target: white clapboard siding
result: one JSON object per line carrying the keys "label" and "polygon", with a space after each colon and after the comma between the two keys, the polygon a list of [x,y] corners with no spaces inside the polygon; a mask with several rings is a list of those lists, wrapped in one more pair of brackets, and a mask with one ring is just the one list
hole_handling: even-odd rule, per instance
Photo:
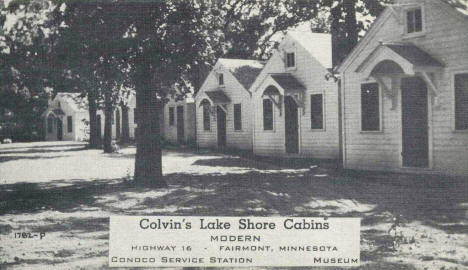
{"label": "white clapboard siding", "polygon": [[[468,174],[468,133],[460,132],[454,132],[454,87],[452,82],[454,71],[468,71],[468,20],[459,15],[456,10],[439,0],[413,0],[403,2],[407,5],[411,2],[420,3],[424,2],[424,14],[425,34],[412,38],[404,36],[404,23],[399,23],[389,10],[384,11],[374,27],[362,41],[362,45],[357,47],[352,59],[342,71],[342,83],[344,95],[344,127],[345,131],[344,150],[345,167],[355,169],[366,169],[400,171],[406,171],[402,166],[401,150],[402,146],[401,115],[401,93],[399,93],[397,108],[391,111],[391,99],[383,93],[382,98],[382,132],[372,133],[361,132],[361,114],[360,85],[367,80],[354,71],[378,45],[380,41],[389,42],[405,42],[413,44],[430,54],[444,64],[444,68],[438,79],[438,87],[441,92],[438,106],[429,106],[430,146],[432,165],[431,170],[456,174]],[[429,100],[433,99],[429,91]]]}
{"label": "white clapboard siding", "polygon": [[[338,125],[338,92],[337,84],[332,80],[326,80],[325,76],[329,71],[319,62],[305,49],[291,37],[287,36],[282,42],[280,46],[291,47],[295,47],[296,57],[296,69],[286,71],[284,62],[281,57],[281,52],[275,52],[269,60],[261,73],[251,88],[254,93],[255,124],[254,143],[254,153],[260,155],[285,155],[285,134],[284,103],[282,106],[283,113],[281,116],[277,107],[273,105],[274,115],[274,131],[263,131],[263,117],[262,94],[269,82],[265,79],[269,73],[282,73],[287,72],[291,74],[306,87],[304,98],[304,108],[299,110],[299,152],[298,156],[307,157],[329,159],[334,159],[338,158],[339,148]],[[324,104],[324,130],[312,130],[310,118],[310,94],[323,94]]]}
{"label": "white clapboard siding", "polygon": [[[203,125],[203,109],[200,104],[207,96],[203,93],[206,91],[223,90],[232,102],[226,105],[227,110],[226,119],[226,148],[246,150],[252,150],[252,134],[253,114],[250,94],[231,72],[228,68],[226,68],[218,61],[213,70],[209,74],[195,98],[196,114],[196,135],[198,147],[205,148],[216,148],[218,144],[217,139],[217,123],[216,108],[212,108],[215,112],[211,117],[210,123],[212,128],[208,131],[205,131]],[[239,131],[234,130],[234,104],[241,104],[241,113],[242,129]],[[219,87],[217,73],[223,73],[224,81],[224,87]]]}
{"label": "white clapboard siding", "polygon": [[[184,114],[184,136],[183,143],[190,143],[195,141],[195,103],[188,103],[185,99],[176,101],[174,97],[169,97],[169,101],[165,104],[161,123],[163,131],[162,133],[165,140],[175,144],[178,143],[177,132],[177,126],[178,122],[177,115],[177,106],[183,106]],[[172,106],[174,109],[174,124],[169,126],[169,116],[170,118],[169,110]]]}

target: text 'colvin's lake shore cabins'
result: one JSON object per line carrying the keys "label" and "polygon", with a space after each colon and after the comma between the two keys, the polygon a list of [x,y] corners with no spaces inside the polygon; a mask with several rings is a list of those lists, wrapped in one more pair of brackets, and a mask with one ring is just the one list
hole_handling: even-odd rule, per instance
{"label": "text 'colvin's lake shore cabins'", "polygon": [[[54,98],[49,100],[48,108],[42,115],[44,121],[45,141],[81,141],[89,139],[89,122],[89,114],[88,110],[87,99],[82,97],[80,93],[66,93],[58,92]],[[125,108],[122,106],[117,106],[112,117],[112,138],[118,140],[128,132],[128,138],[134,139],[136,124],[134,117],[135,107],[136,104],[135,95],[131,95]],[[104,112],[100,109],[97,114],[98,137],[104,138]]]}
{"label": "text 'colvin's lake shore cabins'", "polygon": [[367,33],[338,69],[341,75],[343,114],[343,153],[344,167],[352,169],[381,170],[403,172],[430,172],[466,175],[468,171],[468,12],[457,8],[452,2],[437,0],[396,0],[395,4],[386,8]]}

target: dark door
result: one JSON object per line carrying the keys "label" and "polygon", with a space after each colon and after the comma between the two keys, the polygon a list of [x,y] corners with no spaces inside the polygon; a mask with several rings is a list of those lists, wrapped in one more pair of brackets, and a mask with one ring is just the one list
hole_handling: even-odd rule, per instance
{"label": "dark door", "polygon": [[226,114],[223,109],[221,109],[218,105],[217,108],[217,131],[218,147],[225,147],[226,145]]}
{"label": "dark door", "polygon": [[116,139],[120,139],[121,131],[121,125],[120,116],[120,112],[117,108],[115,112],[116,120]]}
{"label": "dark door", "polygon": [[428,167],[429,163],[428,132],[428,103],[427,88],[423,80],[419,77],[403,78],[401,85],[402,93],[402,148],[403,166],[408,167]]}
{"label": "dark door", "polygon": [[101,131],[102,127],[101,119],[101,115],[97,115],[97,136],[100,140],[102,139],[102,135]]}
{"label": "dark door", "polygon": [[184,107],[182,106],[177,106],[177,120],[176,118],[177,124],[177,139],[178,143],[183,143],[184,141]]}
{"label": "dark door", "polygon": [[61,141],[63,138],[63,125],[61,119],[57,119],[57,140]]}
{"label": "dark door", "polygon": [[286,153],[298,153],[299,149],[298,122],[298,108],[296,103],[293,98],[289,96],[285,96],[284,100],[285,118],[285,141]]}

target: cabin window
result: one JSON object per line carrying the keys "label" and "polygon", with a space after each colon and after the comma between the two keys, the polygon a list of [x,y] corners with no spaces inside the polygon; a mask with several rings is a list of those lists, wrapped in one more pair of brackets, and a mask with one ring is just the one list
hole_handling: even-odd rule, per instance
{"label": "cabin window", "polygon": [[73,130],[73,127],[72,116],[67,116],[67,130],[70,134]]}
{"label": "cabin window", "polygon": [[208,104],[204,104],[203,107],[203,127],[205,131],[209,131],[210,129],[210,105]]}
{"label": "cabin window", "polygon": [[47,129],[48,133],[52,133],[53,131],[53,119],[52,117],[48,117],[47,120]]}
{"label": "cabin window", "polygon": [[224,77],[222,73],[218,74],[218,81],[220,86],[223,86],[224,84]]}
{"label": "cabin window", "polygon": [[323,95],[321,94],[315,94],[310,96],[311,105],[311,129],[323,129]]}
{"label": "cabin window", "polygon": [[238,131],[241,130],[242,130],[242,119],[241,104],[234,104],[234,130]]}
{"label": "cabin window", "polygon": [[415,9],[407,10],[406,13],[406,19],[407,33],[409,34],[411,33],[422,32],[423,28],[422,21],[422,10],[421,8],[417,8]]}
{"label": "cabin window", "polygon": [[456,74],[455,77],[455,130],[468,130],[468,73],[464,73],[462,74]]}
{"label": "cabin window", "polygon": [[366,84],[361,84],[361,125],[362,131],[380,131],[380,116],[379,91],[379,87],[377,83],[370,83]]}
{"label": "cabin window", "polygon": [[175,121],[174,112],[174,107],[169,107],[169,125],[172,126],[174,125],[174,119]]}
{"label": "cabin window", "polygon": [[296,59],[295,58],[295,53],[293,52],[289,52],[291,53],[287,53],[286,56],[287,64],[287,68],[294,68],[295,66]]}
{"label": "cabin window", "polygon": [[264,99],[263,102],[263,124],[264,130],[273,130],[273,105],[271,100],[269,99]]}

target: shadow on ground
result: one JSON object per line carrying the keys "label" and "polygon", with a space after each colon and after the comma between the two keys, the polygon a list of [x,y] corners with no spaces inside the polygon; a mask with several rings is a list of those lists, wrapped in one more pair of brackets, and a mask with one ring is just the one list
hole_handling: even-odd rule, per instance
{"label": "shadow on ground", "polygon": [[[165,177],[171,192],[154,198],[147,197],[139,204],[134,206],[138,209],[161,209],[168,206],[176,207],[173,214],[227,215],[280,215],[319,216],[329,215],[338,216],[361,216],[363,225],[375,225],[388,217],[382,213],[389,212],[394,216],[401,215],[407,222],[418,221],[450,233],[468,233],[468,225],[452,224],[467,221],[466,213],[468,209],[468,184],[464,181],[454,181],[454,179],[390,179],[386,181],[352,175],[317,177],[312,173],[301,175],[293,173],[270,173],[266,174],[251,172],[243,174],[211,175],[196,176],[187,174],[170,174]],[[100,196],[117,195],[123,192],[136,194],[150,190],[146,188],[136,187],[132,183],[119,179],[115,180],[83,181],[77,179],[62,181],[58,180],[47,183],[20,183],[0,186],[0,214],[30,213],[44,210],[71,211],[79,211],[80,206],[93,207],[103,207],[95,202]],[[253,166],[236,161],[235,167]],[[223,164],[230,159],[220,159],[217,164]],[[210,160],[199,160],[210,164],[214,161]],[[129,199],[123,196],[122,200]]]}
{"label": "shadow on ground", "polygon": [[[129,179],[94,180],[72,179],[51,181],[46,183],[21,183],[0,185],[0,216],[9,215],[10,219],[26,216],[27,220],[18,221],[19,226],[28,226],[36,230],[50,232],[96,231],[108,232],[108,214],[140,215],[190,215],[231,216],[309,216],[360,217],[366,229],[361,232],[361,241],[374,244],[376,248],[361,250],[361,259],[366,262],[360,269],[416,269],[412,264],[387,261],[387,257],[396,255],[389,248],[392,244],[392,239],[387,232],[391,223],[399,216],[407,222],[418,222],[449,234],[468,234],[468,183],[465,179],[436,176],[422,176],[398,174],[366,173],[349,171],[341,172],[334,170],[330,163],[318,164],[318,168],[307,171],[274,171],[262,161],[256,162],[249,159],[217,155],[217,158],[206,158],[215,154],[206,152],[202,155],[188,151],[178,152],[165,151],[165,155],[181,158],[203,156],[195,161],[194,165],[269,170],[269,174],[252,170],[242,173],[196,175],[177,173],[165,175],[169,188],[154,190],[136,186]],[[35,218],[43,213],[60,213],[62,220],[51,218],[45,226],[35,222]],[[111,154],[116,157],[131,157],[133,154]],[[300,167],[309,168],[311,163],[303,163]],[[465,262],[455,262],[464,267],[468,266]],[[96,256],[107,256],[98,252]],[[449,262],[448,258],[437,258]],[[18,159],[27,158],[19,155]]]}

